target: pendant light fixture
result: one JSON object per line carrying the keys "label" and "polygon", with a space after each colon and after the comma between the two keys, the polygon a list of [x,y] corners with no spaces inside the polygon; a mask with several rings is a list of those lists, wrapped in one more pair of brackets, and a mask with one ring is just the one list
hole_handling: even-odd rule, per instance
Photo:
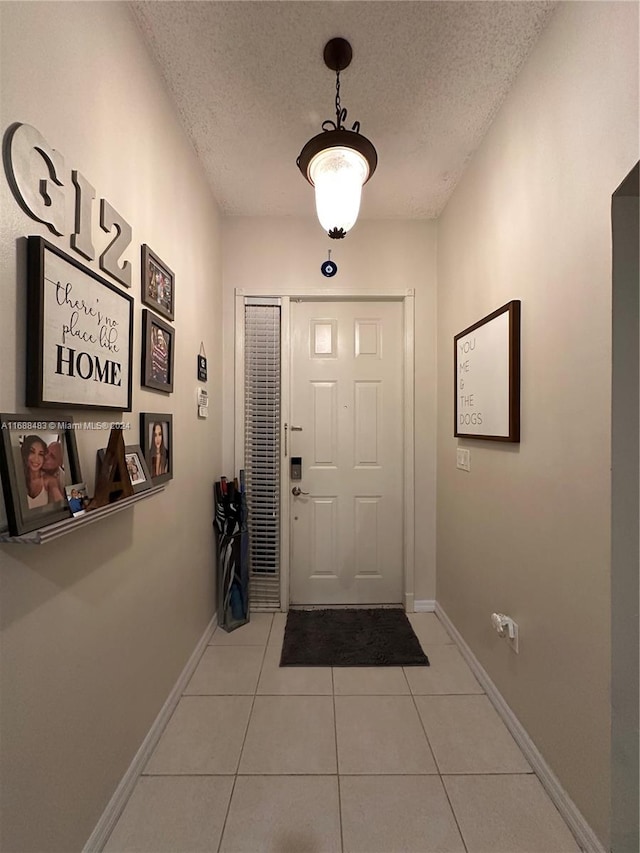
{"label": "pendant light fixture", "polygon": [[359,210],[362,188],[374,172],[377,164],[377,153],[372,143],[360,133],[360,123],[355,121],[350,131],[343,126],[348,112],[340,103],[340,72],[349,66],[352,58],[352,47],[344,38],[333,38],[324,46],[324,63],[336,73],[336,121],[330,120],[323,121],[321,133],[311,138],[304,146],[296,162],[303,175],[315,189],[316,208],[319,221],[330,237],[335,239],[343,238],[356,222]]}

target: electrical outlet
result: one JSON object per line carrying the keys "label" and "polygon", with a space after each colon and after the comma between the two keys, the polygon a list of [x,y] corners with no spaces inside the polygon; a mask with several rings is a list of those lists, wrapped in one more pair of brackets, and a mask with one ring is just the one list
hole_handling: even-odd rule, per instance
{"label": "electrical outlet", "polygon": [[512,621],[511,623],[509,632],[507,634],[508,641],[510,646],[513,651],[517,654],[519,653],[519,629],[518,624]]}
{"label": "electrical outlet", "polygon": [[457,448],[457,468],[465,471],[470,472],[470,453],[469,449],[461,448]]}

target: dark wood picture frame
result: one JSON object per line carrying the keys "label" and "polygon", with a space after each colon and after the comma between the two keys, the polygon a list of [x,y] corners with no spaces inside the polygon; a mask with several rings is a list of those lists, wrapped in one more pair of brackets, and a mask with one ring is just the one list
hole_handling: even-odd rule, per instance
{"label": "dark wood picture frame", "polygon": [[[8,528],[11,535],[15,537],[71,517],[64,490],[65,486],[82,481],[73,423],[70,418],[60,421],[47,421],[24,414],[0,414],[0,470]],[[45,471],[44,464],[49,467],[42,477],[42,488],[36,497],[29,496],[27,483],[29,459],[29,450],[22,451],[25,442],[32,447],[40,447],[42,463],[36,472]],[[42,494],[48,498],[43,505],[29,505],[30,501],[39,501]],[[48,459],[47,454],[53,444],[59,445]],[[58,492],[62,497],[56,499]]]}
{"label": "dark wood picture frame", "polygon": [[512,300],[454,337],[454,436],[458,437],[516,443],[520,441],[520,359],[521,337],[521,300]]}
{"label": "dark wood picture frame", "polygon": [[[134,494],[150,489],[152,486],[151,475],[149,471],[143,451],[139,445],[129,445],[124,447],[124,454],[125,462],[130,479]],[[98,461],[99,465],[102,464],[107,448],[102,448],[97,451]],[[138,477],[130,465],[131,457],[135,457],[135,464],[136,465]]]}
{"label": "dark wood picture frame", "polygon": [[31,235],[27,240],[27,312],[26,405],[33,407],[51,407],[65,410],[83,408],[130,411],[132,406],[133,327],[133,298],[122,290],[41,237]]}
{"label": "dark wood picture frame", "polygon": [[175,276],[168,266],[151,250],[147,244],[143,244],[141,248],[141,288],[142,302],[167,319],[173,321],[174,317],[175,291]]}
{"label": "dark wood picture frame", "polygon": [[[173,478],[173,425],[172,414],[162,413],[140,413],[140,444],[142,448],[153,485],[159,485]],[[162,434],[162,445],[154,445],[154,431],[157,435],[156,425],[161,426]],[[158,447],[158,453],[154,452],[154,447]]]}
{"label": "dark wood picture frame", "polygon": [[6,534],[9,534],[9,525],[5,506],[3,485],[4,477],[0,468],[0,537]]}
{"label": "dark wood picture frame", "polygon": [[156,315],[147,309],[143,309],[141,385],[170,394],[173,390],[174,378],[174,360],[175,330]]}

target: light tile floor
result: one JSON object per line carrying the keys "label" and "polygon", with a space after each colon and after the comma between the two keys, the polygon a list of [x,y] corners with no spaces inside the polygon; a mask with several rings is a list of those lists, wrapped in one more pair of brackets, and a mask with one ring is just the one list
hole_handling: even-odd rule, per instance
{"label": "light tile floor", "polygon": [[432,665],[428,668],[279,668],[286,614],[253,614],[250,623],[229,634],[216,630],[104,849],[109,853],[376,853],[578,853],[579,847],[448,634],[433,613],[410,614],[410,621]]}

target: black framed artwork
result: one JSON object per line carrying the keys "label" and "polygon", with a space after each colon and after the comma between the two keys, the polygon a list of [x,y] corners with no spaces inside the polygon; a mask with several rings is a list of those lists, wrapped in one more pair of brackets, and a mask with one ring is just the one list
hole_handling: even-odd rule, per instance
{"label": "black framed artwork", "polygon": [[27,370],[26,405],[36,407],[109,409],[131,411],[132,389],[133,298],[42,238],[33,236],[28,238],[27,325]]}
{"label": "black framed artwork", "polygon": [[454,337],[454,436],[516,443],[520,441],[520,342],[521,304],[519,300],[512,300]]}
{"label": "black framed artwork", "polygon": [[175,332],[173,328],[147,309],[143,309],[143,326],[141,384],[147,387],[168,393],[173,391],[174,348]]}
{"label": "black framed artwork", "polygon": [[65,493],[66,486],[82,481],[72,419],[59,422],[36,419],[23,414],[0,414],[0,468],[7,521],[10,534],[16,536],[54,523],[69,517],[70,513]]}
{"label": "black framed artwork", "polygon": [[174,319],[174,307],[175,277],[173,273],[146,244],[143,244],[141,264],[142,276],[142,302],[170,321]]}
{"label": "black framed artwork", "polygon": [[144,450],[145,457],[153,485],[158,485],[173,478],[173,432],[172,415],[164,413],[140,413],[140,442]]}

